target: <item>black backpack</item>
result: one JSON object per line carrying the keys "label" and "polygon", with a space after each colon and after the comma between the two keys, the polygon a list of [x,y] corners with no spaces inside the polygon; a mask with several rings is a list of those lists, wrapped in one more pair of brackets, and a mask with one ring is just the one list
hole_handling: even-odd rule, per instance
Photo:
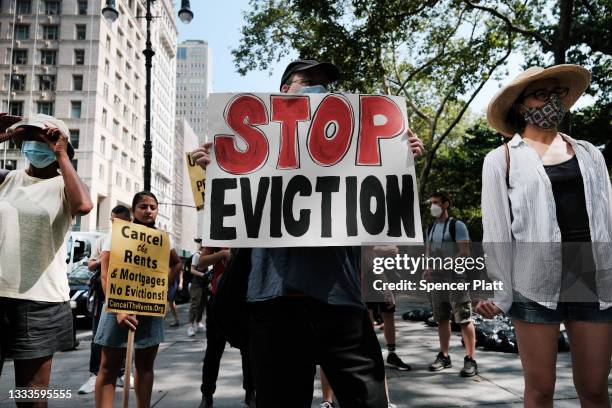
{"label": "black backpack", "polygon": [[244,349],[248,346],[249,316],[247,298],[248,281],[251,268],[251,248],[233,248],[231,252],[231,260],[217,282],[216,292],[210,304],[211,310],[210,315],[214,320],[217,327],[233,348]]}

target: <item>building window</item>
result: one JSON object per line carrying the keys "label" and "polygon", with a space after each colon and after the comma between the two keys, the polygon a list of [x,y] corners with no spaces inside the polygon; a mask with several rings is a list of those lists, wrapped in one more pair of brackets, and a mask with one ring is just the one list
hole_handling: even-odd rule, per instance
{"label": "building window", "polygon": [[133,171],[135,170],[136,161],[134,159],[130,159],[130,170]]}
{"label": "building window", "polygon": [[82,91],[83,89],[83,76],[81,75],[73,75],[73,90],[76,91]]}
{"label": "building window", "polygon": [[[25,89],[26,79],[26,75],[14,74],[11,77],[10,87],[11,91],[24,91]],[[7,74],[5,77],[5,86],[9,85],[8,84],[8,80],[9,76]]]}
{"label": "building window", "polygon": [[41,65],[56,65],[57,55],[57,51],[55,50],[41,50]]}
{"label": "building window", "polygon": [[31,12],[31,0],[18,0],[17,3],[17,14],[30,14]]}
{"label": "building window", "polygon": [[39,90],[44,91],[54,91],[56,87],[56,79],[54,75],[40,75],[39,78]]}
{"label": "building window", "polygon": [[108,101],[109,92],[109,88],[108,84],[104,83],[103,90],[103,95],[104,99]]}
{"label": "building window", "polygon": [[78,3],[78,14],[81,15],[86,15],[87,13],[88,3],[87,5],[87,0],[79,0]]}
{"label": "building window", "polygon": [[111,157],[113,161],[117,161],[118,159],[118,149],[114,144],[112,147],[112,155]]}
{"label": "building window", "polygon": [[77,25],[76,26],[76,40],[85,40],[86,38],[86,25],[83,25],[79,24]]}
{"label": "building window", "polygon": [[102,123],[106,128],[107,120],[107,110],[105,109],[103,109],[102,114]]}
{"label": "building window", "polygon": [[54,103],[52,102],[41,101],[37,103],[37,113],[40,113],[52,116],[54,115]]}
{"label": "building window", "polygon": [[121,165],[125,167],[127,167],[127,155],[126,153],[122,153],[121,161]]}
{"label": "building window", "polygon": [[139,192],[140,190],[140,188],[139,183],[135,183],[134,186],[134,190],[135,192]]}
{"label": "building window", "polygon": [[18,65],[24,65],[28,63],[28,50],[19,49],[15,49],[13,52],[13,64]]}
{"label": "building window", "polygon": [[103,136],[101,136],[100,147],[100,151],[104,156],[105,154],[106,138]]}
{"label": "building window", "polygon": [[115,181],[116,186],[121,187],[121,174],[118,172],[116,172],[116,176]]}
{"label": "building window", "polygon": [[24,109],[23,108],[24,104],[23,101],[11,101],[9,105],[9,113],[12,115],[19,116],[23,116]]}
{"label": "building window", "polygon": [[43,28],[43,39],[46,40],[59,40],[59,26],[57,25],[44,25]]}
{"label": "building window", "polygon": [[79,148],[80,130],[78,129],[71,129],[70,132],[70,141],[74,149],[78,149]]}
{"label": "building window", "polygon": [[29,39],[29,25],[23,24],[17,24],[19,25],[15,25],[14,34],[14,38],[17,40],[25,40]]}
{"label": "building window", "polygon": [[85,63],[85,50],[81,49],[75,49],[74,52],[75,65],[84,65]]}
{"label": "building window", "polygon": [[71,118],[81,118],[81,101],[71,101]]}
{"label": "building window", "polygon": [[108,76],[110,72],[110,64],[108,60],[108,59],[105,60],[104,71],[107,76]]}
{"label": "building window", "polygon": [[99,172],[98,176],[100,180],[104,180],[105,179],[104,174],[105,173],[104,169],[104,165],[102,164],[100,164],[99,167]]}
{"label": "building window", "polygon": [[50,15],[60,15],[61,13],[61,2],[58,0],[45,0],[44,4],[45,6],[45,14]]}
{"label": "building window", "polygon": [[126,178],[126,190],[129,192],[131,192],[131,180],[128,178]]}

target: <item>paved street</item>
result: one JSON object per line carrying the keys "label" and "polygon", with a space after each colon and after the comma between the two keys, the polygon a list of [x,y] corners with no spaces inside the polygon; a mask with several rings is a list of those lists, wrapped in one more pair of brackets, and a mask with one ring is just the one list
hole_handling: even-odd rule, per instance
{"label": "paved street", "polygon": [[[459,336],[453,336],[451,353],[453,368],[440,373],[429,373],[426,368],[437,352],[436,330],[419,323],[402,321],[399,317],[406,306],[400,303],[397,322],[398,338],[398,354],[416,368],[411,372],[402,372],[388,368],[389,388],[392,401],[400,407],[464,407],[468,406],[511,407],[521,407],[522,383],[520,362],[517,355],[492,352],[479,352],[477,358],[481,375],[470,379],[459,378],[463,356]],[[204,333],[199,333],[193,338],[188,338],[184,327],[173,329],[166,327],[166,342],[161,345],[156,362],[156,376],[153,398],[153,406],[158,408],[197,407],[200,399],[199,387],[205,338]],[[93,395],[77,395],[77,390],[88,375],[88,366],[90,333],[84,330],[79,333],[81,344],[78,350],[57,354],[54,360],[51,389],[72,389],[72,398],[68,400],[56,400],[49,403],[49,407],[93,407]],[[220,375],[215,396],[215,407],[241,407],[242,398],[240,355],[237,350],[228,348],[222,361]],[[558,360],[558,373],[555,407],[575,407],[579,405],[572,383],[568,353],[560,353]],[[13,385],[13,367],[11,362],[7,362],[0,383],[0,408],[15,406],[8,398],[8,391]],[[321,400],[320,385],[317,379],[315,386],[314,408]],[[188,305],[180,305],[181,320],[186,321]],[[119,387],[115,406],[120,406],[122,392]],[[135,399],[132,393],[130,406],[135,406]],[[382,332],[378,333],[383,345]],[[612,376],[610,388],[612,392]]]}

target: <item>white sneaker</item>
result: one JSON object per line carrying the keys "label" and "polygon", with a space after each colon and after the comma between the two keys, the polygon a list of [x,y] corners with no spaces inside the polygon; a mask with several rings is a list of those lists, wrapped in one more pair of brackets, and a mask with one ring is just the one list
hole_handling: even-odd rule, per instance
{"label": "white sneaker", "polygon": [[191,324],[190,324],[187,330],[187,333],[188,337],[192,337],[195,336],[196,332],[193,325]]}
{"label": "white sneaker", "polygon": [[205,326],[202,322],[198,322],[197,325],[197,332],[204,332],[205,328]]}
{"label": "white sneaker", "polygon": [[[124,386],[125,381],[124,374],[123,376],[119,376],[117,379],[116,386],[119,387],[123,388]],[[134,389],[134,378],[132,374],[130,374],[130,389]]]}
{"label": "white sneaker", "polygon": [[89,377],[85,383],[79,388],[78,393],[79,394],[89,394],[94,392],[95,388],[96,379],[96,375],[92,373],[91,373]]}

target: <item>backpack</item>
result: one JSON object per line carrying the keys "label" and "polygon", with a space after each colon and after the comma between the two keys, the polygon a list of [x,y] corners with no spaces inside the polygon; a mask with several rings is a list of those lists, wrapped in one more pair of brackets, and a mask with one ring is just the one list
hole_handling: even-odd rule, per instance
{"label": "backpack", "polygon": [[248,348],[249,316],[247,297],[248,281],[251,268],[251,248],[232,248],[230,261],[225,270],[218,279],[215,293],[210,304],[211,311],[209,316],[213,318],[216,326],[224,336],[231,346],[242,350]]}

